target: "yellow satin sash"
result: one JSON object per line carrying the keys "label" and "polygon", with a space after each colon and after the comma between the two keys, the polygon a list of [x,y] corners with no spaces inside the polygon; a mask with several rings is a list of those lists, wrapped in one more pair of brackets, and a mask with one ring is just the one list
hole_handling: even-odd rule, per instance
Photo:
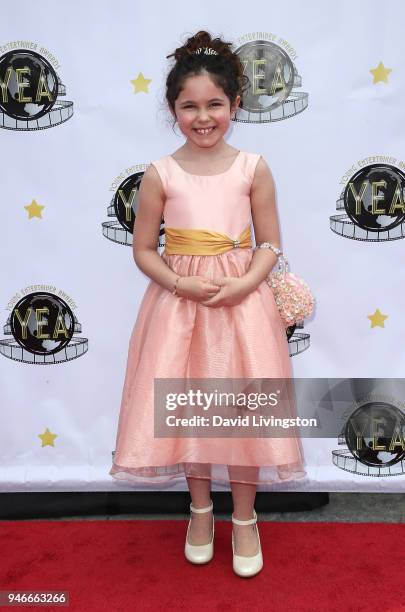
{"label": "yellow satin sash", "polygon": [[176,254],[203,255],[213,255],[223,253],[235,248],[252,248],[250,223],[235,241],[226,234],[214,231],[202,229],[187,229],[181,228],[165,227],[165,254],[169,255]]}

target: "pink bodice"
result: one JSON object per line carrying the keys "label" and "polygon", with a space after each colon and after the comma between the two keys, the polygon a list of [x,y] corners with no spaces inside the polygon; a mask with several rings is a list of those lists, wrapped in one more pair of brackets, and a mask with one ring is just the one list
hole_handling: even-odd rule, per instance
{"label": "pink bodice", "polygon": [[251,222],[250,190],[254,174],[260,155],[243,151],[240,151],[229,169],[222,173],[209,176],[191,174],[185,171],[172,156],[168,155],[152,162],[160,176],[166,196],[163,214],[166,227],[190,229],[206,229],[224,233],[235,240]]}

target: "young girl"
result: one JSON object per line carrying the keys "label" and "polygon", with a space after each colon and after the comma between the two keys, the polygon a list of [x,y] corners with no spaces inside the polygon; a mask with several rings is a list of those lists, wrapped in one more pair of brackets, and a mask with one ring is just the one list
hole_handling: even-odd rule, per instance
{"label": "young girl", "polygon": [[[299,442],[295,438],[154,437],[154,378],[290,378],[291,372],[287,336],[271,290],[265,279],[277,261],[277,254],[270,248],[253,248],[250,225],[253,218],[256,245],[279,247],[280,240],[273,180],[269,168],[261,155],[240,150],[228,145],[224,139],[241,99],[245,78],[240,58],[230,49],[232,45],[201,30],[174,52],[175,63],[167,77],[166,96],[169,108],[186,140],[178,150],[153,162],[144,173],[139,193],[139,205],[134,227],[133,253],[136,264],[151,280],[144,295],[130,340],[114,458],[110,474],[115,478],[136,482],[167,483],[177,477],[186,477],[191,497],[190,514],[184,551],[186,558],[193,563],[207,563],[213,556],[214,520],[210,496],[211,482],[230,484],[233,499],[232,530],[233,569],[240,577],[253,576],[262,569],[263,561],[254,503],[257,485],[300,478],[305,475]],[[156,249],[162,217],[165,224],[165,250],[161,256]]]}

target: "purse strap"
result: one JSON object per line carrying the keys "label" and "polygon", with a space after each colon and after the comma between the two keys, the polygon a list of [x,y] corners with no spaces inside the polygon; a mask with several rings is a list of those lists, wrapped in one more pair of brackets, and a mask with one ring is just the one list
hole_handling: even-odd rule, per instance
{"label": "purse strap", "polygon": [[282,253],[278,258],[278,272],[282,272],[285,275],[289,270],[289,264],[287,260]]}

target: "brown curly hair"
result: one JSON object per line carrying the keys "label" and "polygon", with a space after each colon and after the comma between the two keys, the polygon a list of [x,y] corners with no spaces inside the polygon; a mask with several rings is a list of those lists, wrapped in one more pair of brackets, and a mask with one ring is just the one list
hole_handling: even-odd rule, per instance
{"label": "brown curly hair", "polygon": [[[243,74],[243,67],[239,56],[231,50],[232,43],[224,41],[219,37],[213,38],[210,33],[204,30],[200,30],[194,35],[188,38],[185,44],[166,57],[174,57],[175,63],[168,74],[166,80],[166,100],[174,114],[175,102],[187,77],[197,75],[208,72],[215,85],[222,88],[232,105],[238,95],[242,96],[249,83],[249,78]],[[207,47],[215,50],[217,54],[194,53],[200,47]]]}

